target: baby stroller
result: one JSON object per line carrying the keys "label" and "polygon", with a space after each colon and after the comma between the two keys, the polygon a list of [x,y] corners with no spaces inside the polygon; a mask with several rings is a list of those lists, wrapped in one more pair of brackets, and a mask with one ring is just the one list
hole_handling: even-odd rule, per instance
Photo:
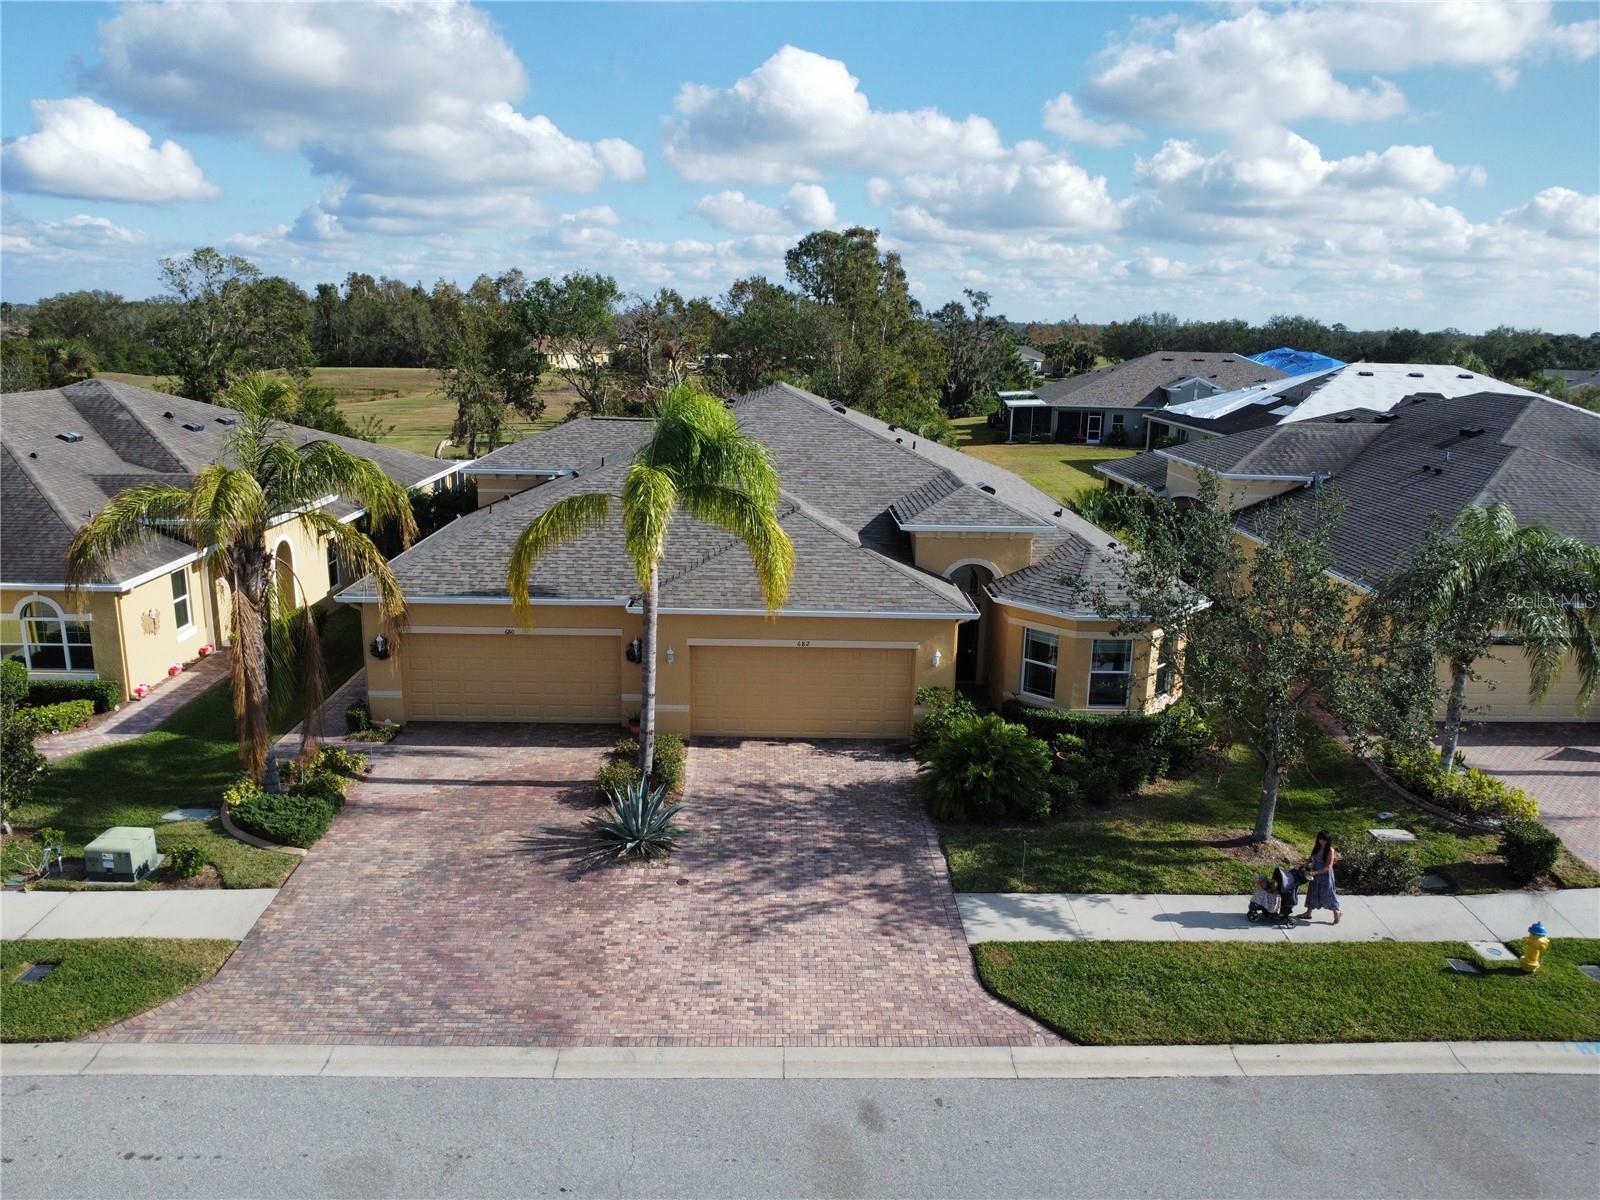
{"label": "baby stroller", "polygon": [[1307,878],[1300,869],[1279,867],[1274,869],[1271,876],[1256,875],[1256,888],[1248,905],[1247,920],[1257,923],[1268,920],[1292,923],[1297,891]]}

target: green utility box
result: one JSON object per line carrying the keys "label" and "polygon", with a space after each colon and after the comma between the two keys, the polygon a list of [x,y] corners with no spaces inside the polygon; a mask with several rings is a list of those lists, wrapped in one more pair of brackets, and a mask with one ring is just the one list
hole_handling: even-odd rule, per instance
{"label": "green utility box", "polygon": [[157,865],[158,859],[154,829],[118,826],[105,831],[85,848],[86,878],[91,881],[133,883],[139,881]]}

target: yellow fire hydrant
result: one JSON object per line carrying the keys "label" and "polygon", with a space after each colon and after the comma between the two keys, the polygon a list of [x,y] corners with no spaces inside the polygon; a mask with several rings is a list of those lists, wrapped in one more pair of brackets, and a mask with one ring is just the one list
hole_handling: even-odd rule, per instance
{"label": "yellow fire hydrant", "polygon": [[1534,973],[1539,972],[1541,956],[1550,946],[1551,940],[1546,934],[1546,928],[1540,920],[1530,925],[1520,963],[1527,972]]}

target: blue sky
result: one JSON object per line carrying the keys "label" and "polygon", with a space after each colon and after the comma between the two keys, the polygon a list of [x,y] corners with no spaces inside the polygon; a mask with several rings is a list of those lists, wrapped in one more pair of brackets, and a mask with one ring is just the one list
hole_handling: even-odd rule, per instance
{"label": "blue sky", "polygon": [[429,283],[518,266],[530,274],[604,269],[628,289],[714,294],[745,273],[782,274],[782,250],[809,228],[869,223],[903,256],[919,299],[933,306],[973,286],[1012,317],[1108,319],[1157,308],[1199,318],[1303,311],[1354,326],[1484,327],[1502,322],[1588,332],[1600,326],[1600,27],[1595,4],[1031,5],[338,5],[30,4],[0,6],[0,180],[4,194],[0,292],[15,301],[86,285],[151,295],[159,256],[214,243],[308,286],[359,270]]}

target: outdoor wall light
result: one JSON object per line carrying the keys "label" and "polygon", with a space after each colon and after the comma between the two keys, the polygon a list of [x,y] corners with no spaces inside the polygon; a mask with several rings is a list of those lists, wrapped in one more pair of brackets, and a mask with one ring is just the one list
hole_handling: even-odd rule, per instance
{"label": "outdoor wall light", "polygon": [[385,635],[379,634],[372,641],[370,647],[371,654],[375,659],[384,660],[390,657],[390,641]]}
{"label": "outdoor wall light", "polygon": [[635,638],[628,643],[625,649],[625,656],[630,663],[638,664],[642,662],[642,643],[639,638]]}
{"label": "outdoor wall light", "polygon": [[942,659],[942,652],[937,648],[933,651],[932,658],[932,667],[937,668],[941,665]]}
{"label": "outdoor wall light", "polygon": [[675,660],[675,650],[670,647],[666,650],[665,657],[666,661],[670,666]]}

